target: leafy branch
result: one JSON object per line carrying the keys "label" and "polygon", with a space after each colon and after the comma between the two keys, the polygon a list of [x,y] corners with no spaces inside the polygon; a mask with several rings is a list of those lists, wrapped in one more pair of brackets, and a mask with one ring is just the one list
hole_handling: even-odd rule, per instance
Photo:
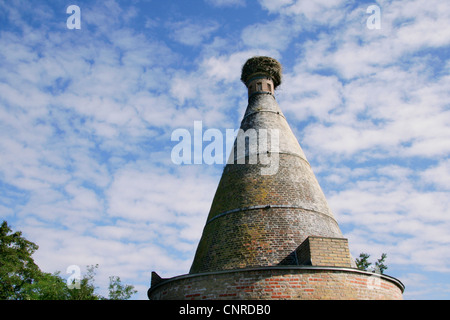
{"label": "leafy branch", "polygon": [[383,274],[386,269],[388,269],[387,264],[386,266],[385,262],[387,255],[386,253],[382,253],[381,258],[376,261],[374,267],[370,268],[372,264],[368,259],[370,258],[370,255],[366,253],[360,253],[360,257],[356,259],[356,265],[358,269],[366,271],[370,271],[378,273]]}

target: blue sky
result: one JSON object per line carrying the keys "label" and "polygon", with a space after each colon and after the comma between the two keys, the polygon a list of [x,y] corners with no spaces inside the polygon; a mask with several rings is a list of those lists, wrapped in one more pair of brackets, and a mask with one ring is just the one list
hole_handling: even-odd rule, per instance
{"label": "blue sky", "polygon": [[[139,290],[134,299],[145,299],[152,270],[167,278],[188,272],[222,169],[222,165],[175,165],[170,158],[172,148],[171,133],[180,127],[193,131],[194,121],[202,121],[203,128],[237,129],[247,104],[246,87],[239,81],[241,65],[253,55],[269,55],[279,60],[284,66],[283,84],[277,89],[276,97],[315,172],[354,257],[365,251],[375,260],[385,251],[389,268],[386,273],[399,279],[406,285],[405,299],[450,299],[450,293],[450,98],[450,2],[434,0],[388,1],[299,0],[85,1],[0,1],[0,216],[38,245],[35,260],[44,271],[65,273],[67,266],[99,264],[97,286],[105,294],[109,275],[116,275]],[[366,26],[368,5],[377,5],[381,10],[381,29],[370,29]],[[81,10],[81,29],[68,29],[66,8],[76,4]]]}

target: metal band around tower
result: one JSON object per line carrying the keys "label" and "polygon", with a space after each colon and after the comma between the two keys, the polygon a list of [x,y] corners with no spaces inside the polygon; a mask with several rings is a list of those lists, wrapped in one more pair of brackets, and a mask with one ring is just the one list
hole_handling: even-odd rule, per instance
{"label": "metal band around tower", "polygon": [[294,209],[299,209],[307,211],[325,216],[331,219],[337,224],[337,222],[334,218],[327,214],[311,209],[296,205],[273,205],[267,204],[269,205],[258,205],[241,208],[238,208],[225,211],[214,216],[214,217],[207,221],[205,225],[207,225],[217,219],[225,216],[229,214],[234,213],[245,211],[261,209],[279,208]]}

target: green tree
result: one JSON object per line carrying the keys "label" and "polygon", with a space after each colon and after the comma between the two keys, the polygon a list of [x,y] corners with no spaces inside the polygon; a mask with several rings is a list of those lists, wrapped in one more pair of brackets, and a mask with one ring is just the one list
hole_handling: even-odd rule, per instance
{"label": "green tree", "polygon": [[367,270],[372,263],[368,261],[370,255],[366,253],[360,253],[360,254],[359,258],[356,258],[356,265],[358,269],[363,270]]}
{"label": "green tree", "polygon": [[69,300],[99,300],[103,298],[94,292],[96,288],[94,284],[96,272],[95,270],[98,268],[98,264],[95,265],[87,266],[87,272],[80,281],[80,288],[78,289],[74,288],[69,290]]}
{"label": "green tree", "polygon": [[33,282],[26,285],[24,289],[24,299],[29,300],[70,300],[71,298],[70,291],[68,290],[66,281],[58,275],[61,272],[50,273],[46,273],[42,272]]}
{"label": "green tree", "polygon": [[26,288],[36,279],[41,276],[41,272],[31,256],[38,249],[37,245],[25,239],[20,231],[12,232],[6,221],[3,221],[0,228],[0,300],[10,299],[15,300],[20,299],[24,299],[28,297]]}
{"label": "green tree", "polygon": [[382,253],[381,258],[376,261],[375,263],[375,267],[374,267],[370,269],[368,268],[373,264],[368,260],[370,257],[370,255],[366,253],[360,253],[360,254],[359,258],[355,259],[357,268],[361,270],[368,271],[376,272],[382,274],[383,274],[386,269],[389,268],[385,264],[385,260],[387,256],[387,254],[386,253]]}
{"label": "green tree", "polygon": [[123,285],[121,282],[120,277],[116,276],[112,276],[108,278],[110,279],[109,287],[109,299],[112,300],[126,300],[130,299],[131,296],[137,292],[132,285]]}
{"label": "green tree", "polygon": [[381,258],[377,260],[376,264],[375,262],[375,267],[382,275],[386,269],[388,269],[387,265],[384,264],[385,260],[387,256],[387,254],[386,253],[382,253]]}
{"label": "green tree", "polygon": [[[59,270],[53,274],[42,272],[33,260],[32,255],[38,248],[37,245],[27,240],[23,237],[21,232],[12,232],[6,221],[3,221],[0,230],[0,300],[107,300],[107,298],[103,297],[95,292],[97,289],[94,284],[96,272],[98,265],[87,266],[87,272],[80,280],[80,284],[79,289],[75,288],[69,289],[66,280],[60,276]],[[132,285],[122,285],[120,277],[110,277],[109,292],[109,299],[120,300],[125,300],[130,298],[133,294],[137,292]]]}

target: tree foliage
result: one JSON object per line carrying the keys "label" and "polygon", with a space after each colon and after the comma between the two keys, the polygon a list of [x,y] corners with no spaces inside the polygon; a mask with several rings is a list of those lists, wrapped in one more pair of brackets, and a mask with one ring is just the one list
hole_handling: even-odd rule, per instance
{"label": "tree foliage", "polygon": [[[66,280],[60,276],[60,272],[48,273],[42,272],[33,260],[32,255],[38,248],[37,245],[25,239],[20,231],[14,233],[5,221],[3,221],[0,230],[0,300],[108,300],[108,299],[96,293],[96,288],[94,284],[96,271],[98,265],[87,266],[87,272],[80,280],[78,288],[69,288]],[[132,285],[123,285],[119,277],[113,276],[109,278],[109,299],[114,300],[127,300],[137,292]]]}
{"label": "tree foliage", "polygon": [[6,221],[3,221],[0,228],[0,299],[22,299],[26,298],[26,288],[36,279],[41,276],[41,272],[39,268],[34,262],[31,256],[38,248],[37,245],[25,239],[20,231],[13,233]]}
{"label": "tree foliage", "polygon": [[108,279],[110,280],[109,289],[109,300],[128,300],[131,296],[137,292],[132,285],[123,285],[121,282],[120,277],[116,276],[112,276]]}
{"label": "tree foliage", "polygon": [[375,266],[370,269],[369,269],[372,264],[368,259],[370,258],[370,255],[366,253],[360,253],[360,257],[356,259],[356,265],[358,269],[368,271],[376,272],[382,274],[383,274],[386,269],[388,269],[387,265],[385,265],[385,260],[387,256],[387,254],[386,253],[382,253],[381,258],[379,259],[375,262]]}
{"label": "tree foliage", "polygon": [[382,274],[384,273],[384,269],[385,271],[388,267],[384,263],[387,256],[387,254],[386,253],[382,253],[381,258],[377,260],[377,262],[375,264],[375,268]]}

